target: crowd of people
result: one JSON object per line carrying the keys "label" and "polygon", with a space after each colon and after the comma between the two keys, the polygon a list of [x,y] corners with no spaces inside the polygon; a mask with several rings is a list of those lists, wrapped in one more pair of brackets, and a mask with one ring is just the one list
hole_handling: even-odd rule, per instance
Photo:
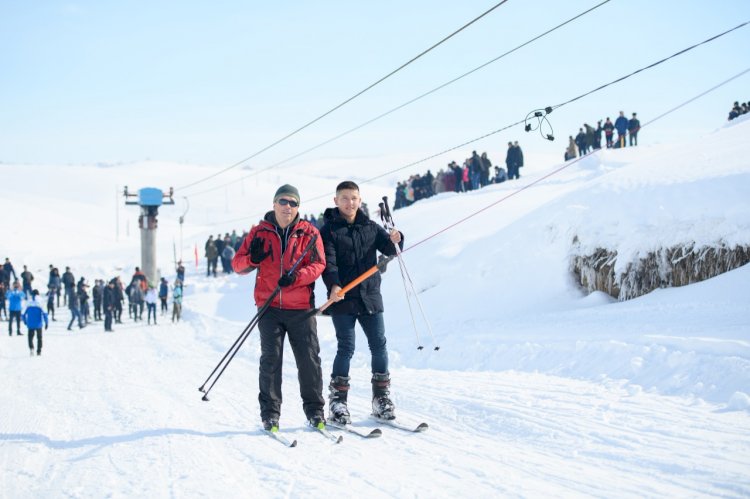
{"label": "crowd of people", "polygon": [[232,274],[231,261],[242,242],[247,234],[247,231],[243,232],[241,236],[237,234],[236,230],[233,230],[231,234],[226,232],[223,238],[219,232],[214,240],[213,235],[210,235],[204,246],[205,254],[207,261],[207,271],[206,276],[217,276],[217,266],[220,259],[221,262],[222,272],[228,274]]}
{"label": "crowd of people", "polygon": [[735,119],[742,115],[747,114],[750,109],[750,103],[746,102],[741,104],[737,101],[735,101],[729,113],[728,121]]}
{"label": "crowd of people", "polygon": [[410,205],[417,201],[445,192],[466,192],[478,189],[489,185],[503,182],[507,180],[520,178],[520,169],[523,165],[523,152],[517,141],[509,142],[505,160],[506,168],[498,165],[493,166],[485,151],[480,155],[475,151],[459,165],[455,161],[451,161],[445,169],[441,168],[435,175],[429,170],[423,175],[417,174],[413,175],[406,180],[397,184],[393,209],[399,209]]}
{"label": "crowd of people", "polygon": [[[13,325],[15,321],[16,336],[23,336],[21,322],[28,328],[28,343],[31,354],[42,355],[42,324],[46,330],[50,322],[55,321],[61,305],[69,310],[70,317],[66,330],[71,331],[76,324],[79,330],[94,322],[103,322],[104,332],[114,332],[113,323],[122,324],[124,306],[127,299],[128,317],[135,322],[142,321],[144,306],[147,312],[147,324],[157,324],[157,303],[161,304],[161,316],[168,316],[170,285],[164,277],[157,283],[150,283],[137,266],[128,286],[124,286],[119,276],[107,280],[95,279],[93,288],[83,276],[77,280],[69,267],[65,267],[65,272],[61,275],[57,267],[49,264],[49,273],[44,294],[40,293],[33,274],[25,265],[19,276],[8,257],[0,268],[0,321],[8,320],[8,335],[13,337]],[[181,315],[185,268],[180,261],[176,269],[177,276],[171,288],[172,302],[172,322],[179,322]],[[37,340],[35,350],[34,336]]]}
{"label": "crowd of people", "polygon": [[569,143],[564,155],[565,161],[587,154],[593,150],[602,149],[602,139],[604,138],[606,148],[626,148],[626,138],[630,146],[637,146],[640,127],[640,122],[637,117],[637,113],[633,113],[629,120],[621,110],[618,117],[613,124],[609,116],[604,121],[598,120],[596,129],[585,122],[575,137],[569,135]]}

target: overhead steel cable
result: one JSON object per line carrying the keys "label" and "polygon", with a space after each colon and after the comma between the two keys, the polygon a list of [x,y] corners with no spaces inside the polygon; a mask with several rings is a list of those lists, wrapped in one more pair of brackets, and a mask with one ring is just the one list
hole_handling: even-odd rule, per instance
{"label": "overhead steel cable", "polygon": [[629,74],[612,81],[569,100],[551,107],[553,110],[578,100],[589,95],[628,78],[636,74],[659,65],[673,58],[683,54],[697,47],[715,40],[725,35],[750,24],[750,21],[746,21],[737,26],[691,46],[679,51],[672,55],[664,58],[649,65],[641,68]]}
{"label": "overhead steel cable", "polygon": [[324,113],[246,158],[227,167],[204,178],[177,188],[179,191],[206,181],[230,170],[259,155],[295,135],[301,131],[324,118],[373,88],[414,62],[470,26],[489,14],[496,9],[507,2],[509,0],[502,0],[455,31],[386,75]]}
{"label": "overhead steel cable", "polygon": [[566,25],[604,5],[613,0],[605,0],[557,25],[496,57],[436,87],[393,108],[350,129],[292,156],[263,168],[258,169],[235,180],[191,194],[191,196],[198,196],[233,184],[241,180],[249,178],[293,160],[338,140],[397,111],[426,97],[494,63]]}
{"label": "overhead steel cable", "polygon": [[[735,27],[701,42],[679,51],[672,55],[655,62],[609,82],[567,101],[548,108],[552,110],[557,109],[601,90],[609,86],[623,81],[641,72],[655,67],[669,60],[686,53],[700,46],[717,39],[740,28],[750,24],[750,20]],[[366,179],[361,183],[367,183],[404,169],[414,166],[460,148],[501,132],[525,122],[526,118],[478,137],[430,156],[389,171],[374,177]]]}
{"label": "overhead steel cable", "polygon": [[[750,20],[735,27],[675,53],[656,62],[643,67],[624,76],[611,81],[579,96],[546,109],[557,109],[603,89],[613,84],[621,82],[647,69],[651,69],[665,62],[707,43],[715,40],[723,36],[749,24]],[[361,184],[365,184],[399,171],[412,167],[491,136],[501,132],[525,122],[526,119],[515,122],[498,129],[426,157],[359,182]],[[229,223],[244,220],[251,218],[257,218],[258,214],[239,219],[229,220],[216,223]],[[330,197],[331,193],[321,195],[311,198],[305,202],[310,202]],[[733,78],[741,76],[744,72]]]}

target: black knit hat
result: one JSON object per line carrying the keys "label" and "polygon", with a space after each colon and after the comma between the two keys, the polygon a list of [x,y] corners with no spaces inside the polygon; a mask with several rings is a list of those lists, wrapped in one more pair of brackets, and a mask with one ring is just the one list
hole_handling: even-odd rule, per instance
{"label": "black knit hat", "polygon": [[295,199],[299,205],[300,201],[300,196],[298,190],[293,185],[286,184],[278,188],[274,196],[274,202],[276,202],[280,197],[285,196],[291,197]]}

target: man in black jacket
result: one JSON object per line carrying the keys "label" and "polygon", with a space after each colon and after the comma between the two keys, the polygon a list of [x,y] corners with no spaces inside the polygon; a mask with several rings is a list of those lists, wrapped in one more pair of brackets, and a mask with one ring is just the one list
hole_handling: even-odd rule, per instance
{"label": "man in black jacket", "polygon": [[113,278],[102,291],[102,303],[104,311],[104,332],[113,332],[112,325],[113,313],[115,312],[117,299],[116,282]]}
{"label": "man in black jacket", "polygon": [[355,324],[357,320],[365,333],[371,354],[372,386],[373,395],[372,408],[374,416],[393,420],[395,407],[389,396],[390,378],[383,315],[383,301],[380,292],[381,275],[377,272],[342,296],[337,293],[345,286],[377,263],[377,251],[386,255],[396,255],[395,243],[403,245],[401,232],[394,230],[389,233],[365,216],[360,209],[361,199],[358,186],[354,182],[346,181],[338,185],[334,200],[336,207],[327,209],[325,213],[325,224],[320,230],[324,245],[326,258],[326,268],[322,275],[330,296],[336,302],[326,310],[332,317],[338,343],[329,388],[330,420],[343,424],[351,423],[347,402],[350,361],[355,349]]}
{"label": "man in black jacket", "polygon": [[66,267],[66,270],[62,277],[62,282],[65,290],[64,301],[65,305],[69,302],[70,296],[75,293],[75,278],[70,269],[70,267]]}

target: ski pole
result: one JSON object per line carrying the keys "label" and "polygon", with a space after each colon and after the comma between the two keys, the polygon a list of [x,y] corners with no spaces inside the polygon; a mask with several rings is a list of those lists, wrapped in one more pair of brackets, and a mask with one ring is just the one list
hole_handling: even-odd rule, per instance
{"label": "ski pole", "polygon": [[[417,349],[421,350],[424,348],[421,342],[413,311],[407,282],[401,258],[399,254],[399,266],[406,299],[410,314],[411,319],[417,342]],[[384,202],[378,203],[381,210],[381,219],[386,230],[390,230],[388,219],[387,199],[384,197]],[[398,252],[398,246],[396,245]]]}
{"label": "ski pole", "polygon": [[[208,401],[207,395],[211,390],[241,347],[244,342],[270,306],[273,300],[281,290],[281,286],[276,286],[270,297],[266,301],[240,335],[198,390],[205,393],[201,400]],[[286,273],[291,276],[303,259],[310,251],[314,246],[318,237],[316,233],[292,266]],[[223,363],[225,364],[207,390],[204,390],[206,384]],[[228,360],[224,363],[228,356]]]}
{"label": "ski pole", "polygon": [[[402,278],[404,274],[408,280],[423,319],[427,327],[436,351],[440,349],[439,345],[436,344],[435,338],[429,321],[417,293],[413,282],[407,268],[400,249],[397,244],[395,245],[400,267],[402,270]],[[391,229],[395,228],[395,226],[389,206],[387,196],[383,196],[383,202],[385,209],[387,222]],[[418,342],[419,344],[419,336],[415,329]],[[409,303],[410,313],[411,311],[411,306]]]}
{"label": "ski pole", "polygon": [[[254,327],[259,323],[260,319],[267,309],[280,290],[280,286],[277,286],[273,293],[259,310],[254,319],[246,328],[232,347],[227,353],[224,358],[231,352],[231,356],[230,356],[205,392],[202,398],[203,401],[209,401],[208,396],[213,387],[220,378],[239,350],[242,346]],[[217,366],[214,371],[223,363],[220,362]]]}

